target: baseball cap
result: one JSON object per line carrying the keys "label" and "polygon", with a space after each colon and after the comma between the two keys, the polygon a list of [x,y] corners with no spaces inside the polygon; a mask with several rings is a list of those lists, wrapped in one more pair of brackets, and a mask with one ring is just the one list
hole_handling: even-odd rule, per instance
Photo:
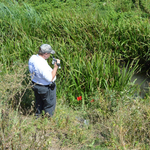
{"label": "baseball cap", "polygon": [[40,47],[39,51],[43,53],[48,53],[55,54],[55,52],[51,47],[49,44],[42,44]]}

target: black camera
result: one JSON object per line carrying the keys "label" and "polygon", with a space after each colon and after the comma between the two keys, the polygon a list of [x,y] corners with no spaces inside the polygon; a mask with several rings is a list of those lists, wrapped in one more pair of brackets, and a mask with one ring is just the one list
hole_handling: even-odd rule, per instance
{"label": "black camera", "polygon": [[55,62],[60,70],[61,68],[61,67],[60,63],[57,63],[57,59],[53,56],[51,57],[53,58],[52,63],[54,66]]}
{"label": "black camera", "polygon": [[55,82],[52,82],[49,86],[51,90],[55,90],[54,89],[56,85],[55,84]]}

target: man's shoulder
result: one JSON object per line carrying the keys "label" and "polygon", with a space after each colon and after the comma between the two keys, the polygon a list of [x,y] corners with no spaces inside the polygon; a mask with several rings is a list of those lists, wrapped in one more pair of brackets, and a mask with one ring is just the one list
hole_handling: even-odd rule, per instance
{"label": "man's shoulder", "polygon": [[47,63],[43,58],[38,56],[39,55],[32,55],[29,60],[28,63],[29,65],[33,65],[34,63],[34,66],[39,66],[37,67],[42,69],[44,65],[45,67],[46,62]]}
{"label": "man's shoulder", "polygon": [[33,55],[29,58],[29,62],[38,60],[38,59],[37,55]]}

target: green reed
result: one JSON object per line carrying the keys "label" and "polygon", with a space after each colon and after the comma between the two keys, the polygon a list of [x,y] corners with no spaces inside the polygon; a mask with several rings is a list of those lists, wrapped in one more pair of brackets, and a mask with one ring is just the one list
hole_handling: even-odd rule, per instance
{"label": "green reed", "polygon": [[[67,5],[59,6],[63,9],[57,9],[51,5],[51,11],[43,9],[49,4],[45,2],[40,10],[37,4],[32,6],[26,3],[9,2],[7,3],[1,3],[1,14],[3,13],[0,18],[2,20],[0,26],[2,30],[2,35],[1,39],[2,43],[1,52],[1,57],[0,59],[3,65],[5,71],[11,70],[11,65],[21,62],[27,63],[28,60],[31,55],[37,53],[39,46],[43,43],[50,43],[57,53],[57,57],[61,59],[62,63],[62,70],[59,71],[58,76],[60,80],[59,84],[64,86],[59,86],[60,93],[66,92],[66,97],[71,103],[76,104],[75,98],[82,94],[85,100],[84,101],[88,103],[88,97],[98,88],[114,88],[121,91],[132,75],[128,77],[126,73],[122,75],[119,71],[119,66],[118,59],[131,60],[138,58],[142,61],[144,60],[145,62],[149,60],[149,23],[147,18],[141,18],[140,13],[136,14],[133,12],[118,12],[112,7],[108,13],[107,9],[111,6],[108,2],[104,8],[105,14],[100,15],[99,6],[104,7],[104,3],[100,3],[97,7],[93,5],[89,6],[85,13],[79,6],[76,12],[75,9],[77,5],[74,3],[72,11]],[[84,1],[81,5],[87,8]],[[51,60],[49,62],[51,65]]]}
{"label": "green reed", "polygon": [[[122,55],[126,57],[134,57],[137,55],[142,58],[148,51],[147,50],[149,46],[148,42],[149,40],[148,34],[149,32],[149,27],[148,20],[144,19],[140,19],[140,15],[136,17],[134,13],[129,12],[121,13],[116,13],[112,8],[110,12],[105,10],[107,14],[100,16],[99,11],[95,12],[92,6],[90,12],[86,11],[86,13],[79,14],[82,10],[74,11],[76,10],[71,10],[66,6],[60,10],[52,9],[53,11],[49,12],[40,8],[46,13],[38,13],[36,9],[25,3],[20,6],[17,2],[16,4],[11,3],[11,7],[2,3],[1,8],[4,17],[0,18],[5,22],[1,22],[2,31],[5,32],[4,43],[11,43],[6,39],[13,38],[12,45],[15,41],[15,39],[19,40],[24,46],[26,42],[22,39],[33,39],[32,43],[46,40],[46,42],[48,38],[63,38],[67,43],[70,38],[80,47],[81,47],[84,40],[84,44],[88,50],[95,48],[103,51],[107,51],[111,49],[117,53],[123,53]],[[142,49],[144,49],[144,53],[140,53]],[[45,2],[45,8],[47,5]]]}
{"label": "green reed", "polygon": [[[11,8],[7,3],[1,3],[1,9],[3,14],[0,19],[3,20],[0,25],[2,30],[2,35],[1,40],[3,41],[1,51],[1,61],[5,69],[9,66],[10,71],[12,65],[19,62],[27,62],[31,55],[37,53],[39,45],[43,43],[50,43],[57,53],[57,57],[61,59],[63,68],[60,72],[60,81],[65,82],[63,85],[68,85],[67,89],[63,88],[69,95],[69,89],[76,98],[80,92],[85,93],[94,92],[97,87],[106,88],[106,86],[115,88],[125,84],[117,83],[117,76],[119,64],[117,59],[131,60],[137,57],[142,60],[148,61],[149,59],[148,55],[149,49],[149,24],[147,19],[141,18],[133,12],[118,13],[112,7],[109,13],[106,8],[110,8],[110,5],[106,4],[105,15],[99,15],[98,6],[104,6],[103,3],[98,4],[96,12],[93,6],[89,6],[89,11],[82,12],[80,8],[71,10],[65,5],[60,9],[56,9],[52,6],[52,11],[45,10],[41,8],[44,12],[40,11],[38,6],[33,7],[26,3],[18,4],[20,3],[10,1]],[[75,3],[72,8],[75,8]],[[48,5],[44,3],[45,7]],[[88,6],[82,5],[86,8]]]}

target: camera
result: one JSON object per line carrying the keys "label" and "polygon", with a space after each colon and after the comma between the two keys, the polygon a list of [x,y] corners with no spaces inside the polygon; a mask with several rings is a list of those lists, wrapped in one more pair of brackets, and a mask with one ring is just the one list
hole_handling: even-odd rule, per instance
{"label": "camera", "polygon": [[55,62],[60,70],[61,68],[61,67],[60,63],[57,63],[57,59],[53,56],[52,55],[53,60],[52,58],[52,63],[54,66]]}

